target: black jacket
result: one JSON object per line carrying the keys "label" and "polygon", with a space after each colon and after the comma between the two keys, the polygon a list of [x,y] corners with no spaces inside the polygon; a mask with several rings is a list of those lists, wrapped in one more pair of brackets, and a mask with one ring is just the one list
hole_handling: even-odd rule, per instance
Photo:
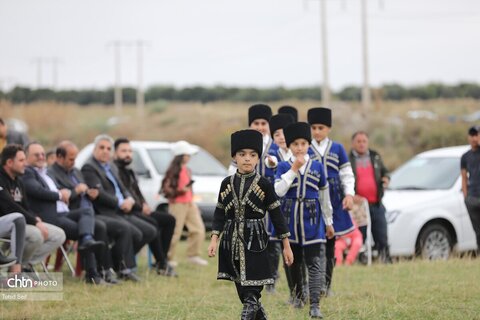
{"label": "black jacket", "polygon": [[21,178],[25,186],[25,190],[27,194],[30,207],[35,208],[42,220],[48,223],[56,224],[57,214],[57,203],[60,199],[59,192],[51,191],[45,181],[33,167],[28,166],[25,171],[25,175]]}
{"label": "black jacket", "polygon": [[[56,182],[57,186],[61,188],[70,189],[71,193],[69,200],[69,209],[75,209],[80,208],[81,194],[78,194],[75,190],[76,185],[71,179],[68,172],[62,167],[55,162],[54,164],[49,167],[47,171],[49,176]],[[71,174],[73,174],[77,180],[81,183],[85,183],[82,173],[77,168],[73,168]]]}
{"label": "black jacket", "polygon": [[115,162],[115,164],[118,170],[119,177],[123,184],[132,195],[135,201],[135,206],[134,204],[133,210],[142,211],[143,205],[146,201],[139,187],[137,179],[134,172],[131,168],[127,167]]}
{"label": "black jacket", "polygon": [[[382,178],[387,176],[389,179],[389,174],[388,170],[385,166],[381,157],[376,151],[369,149],[370,159],[374,169],[375,179],[377,186],[377,197],[380,203],[384,194],[384,190]],[[349,152],[349,158],[355,178],[356,185],[358,182],[356,170],[356,165],[355,156],[352,151]]]}
{"label": "black jacket", "polygon": [[[112,182],[108,179],[104,170],[101,166],[99,162],[92,157],[91,156],[82,167],[81,171],[89,188],[95,188],[99,189],[99,195],[93,202],[96,214],[114,215],[119,210],[118,203],[118,199],[115,193],[115,188]],[[131,196],[131,195],[125,187],[118,176],[117,167],[111,163],[111,169],[113,174],[117,181],[122,193],[125,198]]]}
{"label": "black jacket", "polygon": [[25,189],[23,184],[21,180],[17,178],[13,180],[8,175],[3,168],[0,168],[0,211],[1,215],[10,214],[8,213],[18,212],[23,214],[26,220],[27,224],[34,225],[37,223],[37,215],[30,211],[26,197]]}

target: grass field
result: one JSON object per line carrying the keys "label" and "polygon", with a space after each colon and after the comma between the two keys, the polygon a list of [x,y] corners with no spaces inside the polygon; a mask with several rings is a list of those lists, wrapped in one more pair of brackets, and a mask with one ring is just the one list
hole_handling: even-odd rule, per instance
{"label": "grass field", "polygon": [[[0,301],[0,319],[190,319],[239,319],[241,308],[233,284],[229,282],[216,280],[216,260],[211,259],[208,267],[198,267],[184,263],[185,242],[181,242],[179,250],[180,263],[178,270],[180,276],[176,279],[161,277],[146,269],[146,258],[144,254],[139,259],[140,266],[139,273],[144,280],[140,283],[124,283],[111,287],[93,287],[70,277],[65,269],[64,282],[64,301],[46,302],[32,301],[20,302]],[[390,265],[375,264],[370,267],[363,266],[341,267],[336,268],[333,288],[336,296],[324,299],[321,303],[325,319],[480,319],[480,259],[466,258],[435,262],[415,260],[401,262]],[[285,278],[281,269],[281,277],[276,294],[264,294],[262,300],[270,319],[308,319],[308,308],[296,310],[285,304],[288,296]],[[208,245],[205,241],[205,252]]]}

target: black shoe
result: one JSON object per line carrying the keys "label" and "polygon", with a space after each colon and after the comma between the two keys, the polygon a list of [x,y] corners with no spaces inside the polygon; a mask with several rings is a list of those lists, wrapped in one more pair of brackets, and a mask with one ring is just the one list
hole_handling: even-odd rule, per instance
{"label": "black shoe", "polygon": [[310,316],[312,318],[323,319],[323,314],[321,312],[318,304],[312,304],[310,307],[309,317]]}
{"label": "black shoe", "polygon": [[16,257],[7,257],[0,253],[0,267],[8,267],[16,263]]}
{"label": "black shoe", "polygon": [[293,307],[297,309],[301,309],[303,308],[305,304],[303,300],[300,298],[294,297],[293,300],[293,304],[292,302]]}
{"label": "black shoe", "polygon": [[85,282],[88,284],[96,285],[101,286],[110,286],[111,284],[106,282],[100,275],[96,274],[97,275],[90,275],[92,276],[86,275],[85,278]]}
{"label": "black shoe", "polygon": [[110,269],[109,270],[103,271],[102,272],[102,277],[104,281],[108,283],[113,285],[115,284],[119,284],[120,282],[117,278],[115,273]]}
{"label": "black shoe", "polygon": [[81,241],[80,240],[78,247],[78,251],[95,250],[96,250],[105,245],[103,241],[97,241],[93,239],[87,239],[89,240]]}
{"label": "black shoe", "polygon": [[119,278],[123,280],[135,282],[140,282],[141,280],[132,270],[128,269],[127,270],[123,270],[119,272]]}

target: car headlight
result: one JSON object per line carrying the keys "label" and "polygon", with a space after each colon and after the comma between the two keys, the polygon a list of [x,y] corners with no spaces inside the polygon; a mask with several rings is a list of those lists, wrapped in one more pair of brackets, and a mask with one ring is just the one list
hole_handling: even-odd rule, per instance
{"label": "car headlight", "polygon": [[387,211],[386,214],[386,222],[390,224],[394,222],[400,214],[402,212],[399,210],[393,210],[391,211]]}
{"label": "car headlight", "polygon": [[193,197],[194,202],[199,203],[211,203],[216,204],[217,202],[217,194],[213,193],[195,193]]}

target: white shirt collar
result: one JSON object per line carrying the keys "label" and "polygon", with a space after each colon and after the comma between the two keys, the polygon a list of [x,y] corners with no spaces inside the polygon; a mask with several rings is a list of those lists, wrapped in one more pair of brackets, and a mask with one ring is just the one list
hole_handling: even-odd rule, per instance
{"label": "white shirt collar", "polygon": [[318,143],[315,139],[312,139],[312,146],[319,152],[321,156],[324,156],[329,142],[331,140],[327,137]]}
{"label": "white shirt collar", "polygon": [[290,149],[287,149],[287,151],[285,151],[281,148],[279,148],[280,153],[282,156],[284,160],[284,161],[288,161],[293,155]]}

